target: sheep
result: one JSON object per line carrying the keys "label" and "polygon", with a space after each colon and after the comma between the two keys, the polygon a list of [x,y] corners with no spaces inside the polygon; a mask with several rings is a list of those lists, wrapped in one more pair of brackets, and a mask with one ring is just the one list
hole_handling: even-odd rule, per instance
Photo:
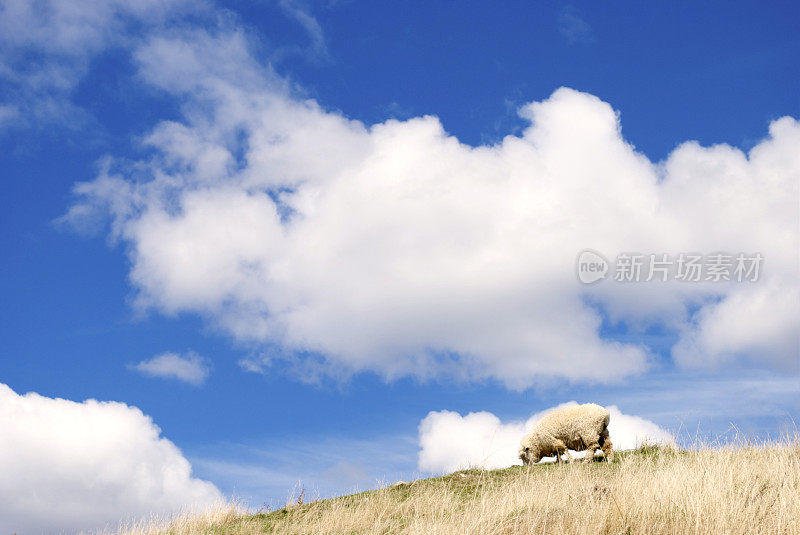
{"label": "sheep", "polygon": [[542,457],[555,455],[557,462],[561,462],[561,455],[565,453],[570,463],[573,459],[568,450],[579,451],[586,450],[585,462],[592,462],[596,448],[601,448],[607,462],[613,461],[613,450],[608,431],[610,415],[606,409],[598,405],[592,403],[565,407],[552,411],[541,418],[530,432],[522,439],[518,457],[527,465],[539,462]]}

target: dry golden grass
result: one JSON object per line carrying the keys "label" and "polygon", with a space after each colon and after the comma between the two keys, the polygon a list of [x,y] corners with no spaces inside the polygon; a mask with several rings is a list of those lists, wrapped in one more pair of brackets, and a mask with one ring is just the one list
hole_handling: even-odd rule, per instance
{"label": "dry golden grass", "polygon": [[210,512],[204,517],[181,518],[165,527],[142,527],[124,532],[128,535],[195,534],[395,534],[505,534],[540,533],[603,534],[800,534],[800,443],[784,445],[679,451],[648,448],[620,455],[616,463],[541,465],[492,471],[469,470],[445,476],[329,500],[323,500],[263,514],[249,515],[232,508]]}

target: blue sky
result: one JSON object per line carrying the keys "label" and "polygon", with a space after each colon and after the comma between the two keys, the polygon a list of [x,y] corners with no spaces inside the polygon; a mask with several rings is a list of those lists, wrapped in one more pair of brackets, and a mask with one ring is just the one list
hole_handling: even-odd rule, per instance
{"label": "blue sky", "polygon": [[[691,429],[691,435],[724,433],[733,421],[744,434],[777,435],[800,414],[797,305],[798,178],[791,156],[766,154],[780,179],[746,199],[753,207],[789,199],[788,207],[770,208],[775,220],[721,205],[747,189],[725,185],[725,177],[756,176],[751,159],[688,147],[674,159],[670,154],[687,140],[704,147],[725,144],[746,152],[771,137],[785,140],[775,152],[795,150],[792,124],[770,134],[770,124],[785,116],[800,117],[800,40],[796,7],[785,1],[765,7],[747,3],[163,2],[163,15],[109,6],[108,13],[75,21],[48,6],[27,14],[22,1],[0,2],[12,22],[0,27],[0,381],[18,393],[36,392],[48,398],[114,400],[139,408],[175,443],[194,467],[194,474],[253,502],[279,503],[296,479],[325,493],[417,472],[418,424],[430,411],[489,411],[506,422],[567,401],[595,401],[654,422],[666,430]],[[584,291],[557,275],[526,278],[514,269],[546,258],[522,255],[461,291],[430,296],[430,307],[402,297],[439,280],[468,280],[442,266],[464,263],[477,250],[515,256],[519,245],[496,249],[473,241],[505,208],[479,176],[446,184],[442,190],[475,188],[477,197],[401,212],[388,222],[394,178],[407,168],[353,163],[344,156],[340,178],[370,175],[390,199],[373,211],[349,198],[351,187],[334,188],[325,159],[377,148],[374,157],[411,161],[440,139],[459,140],[458,147],[420,159],[419,168],[438,168],[439,163],[472,158],[471,147],[503,147],[504,137],[524,138],[532,120],[542,128],[530,134],[536,148],[573,127],[577,139],[596,124],[614,134],[612,109],[618,114],[621,136],[602,154],[635,149],[658,181],[684,173],[699,180],[722,169],[717,189],[662,194],[660,203],[687,217],[685,241],[665,239],[681,232],[609,209],[606,217],[621,234],[604,242],[611,256],[631,245],[644,253],[764,249],[774,284],[752,302],[734,300],[738,287],[637,293],[637,286],[618,291],[611,281]],[[187,283],[171,267],[173,225],[190,208],[165,208],[169,217],[142,230],[142,214],[208,192],[197,221],[179,231],[198,232],[201,244],[211,228],[228,228],[214,218],[246,204],[215,205],[238,179],[263,185],[247,186],[249,200],[260,192],[297,197],[284,202],[307,227],[280,252],[269,250],[266,274],[289,262],[288,285],[302,298],[284,295],[284,287],[258,274],[223,280],[227,263],[187,277]],[[541,341],[564,325],[553,318],[529,345],[514,319],[498,320],[498,334],[473,335],[470,325],[493,325],[493,318],[549,316],[532,303],[584,299],[578,308],[552,311],[552,318],[578,313],[603,324],[562,334],[571,341],[562,352]],[[162,353],[199,354],[209,375],[199,386],[175,378],[152,378],[131,368]],[[160,173],[194,177],[169,192],[108,198],[96,186],[105,162],[123,184],[156,183]],[[718,335],[743,330],[717,315],[721,323],[701,324],[717,302],[729,301],[769,323],[737,346]],[[342,204],[335,221],[302,212],[308,198],[329,193]],[[518,159],[509,144],[485,173],[504,177],[504,169],[540,169]],[[233,253],[211,239],[209,263],[227,255],[261,253],[259,232]],[[634,161],[621,155],[620,160],[596,163],[604,178],[638,172]],[[530,346],[536,365],[517,370],[509,356]],[[363,277],[364,299],[342,304],[335,288],[359,288]],[[432,235],[430,248],[403,250],[402,237]],[[565,196],[566,216],[553,228],[580,227]],[[326,243],[364,248],[345,260]],[[436,176],[418,183],[424,195],[440,194]],[[588,233],[567,250],[601,246]],[[623,182],[607,188],[620,199],[635,187]],[[195,69],[175,51],[190,50],[200,58]],[[550,232],[521,217],[532,237]],[[769,308],[770,295],[788,295],[790,303]],[[228,162],[216,173],[212,157],[220,149]],[[600,379],[573,370],[612,369]],[[482,163],[445,167],[444,177]],[[275,309],[287,310],[287,320],[269,324]],[[423,255],[404,273],[405,253]],[[320,307],[310,316],[295,320],[306,305]],[[739,223],[725,230],[730,213],[742,213]],[[214,285],[229,288],[223,296],[205,294]],[[499,199],[530,199],[522,189]],[[648,196],[631,193],[630,204],[640,206]],[[554,178],[553,195],[571,179]],[[497,296],[530,292],[528,301]],[[184,125],[187,137],[160,125]],[[704,194],[697,211],[680,212]],[[78,183],[96,184],[83,195],[75,189]],[[532,102],[545,103],[529,113],[519,110]],[[299,195],[308,184],[319,184],[308,197]],[[398,300],[370,301],[370,295],[394,296]],[[403,260],[384,271],[383,258]],[[266,126],[246,122],[263,113]],[[309,120],[311,134],[293,127]],[[430,134],[435,115],[443,132]],[[628,233],[627,227],[643,227],[641,236]],[[699,366],[685,364],[714,353]],[[508,338],[508,346],[495,346],[495,339]],[[439,251],[452,251],[452,258],[439,258]],[[450,240],[462,226],[471,230]]]}

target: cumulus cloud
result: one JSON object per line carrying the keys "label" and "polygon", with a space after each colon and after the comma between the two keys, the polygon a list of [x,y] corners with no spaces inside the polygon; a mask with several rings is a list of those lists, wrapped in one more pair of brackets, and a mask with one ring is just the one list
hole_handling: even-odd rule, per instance
{"label": "cumulus cloud", "polygon": [[[129,247],[137,306],[166,313],[195,312],[239,338],[271,347],[265,366],[282,359],[318,363],[326,373],[345,374],[368,369],[384,376],[453,377],[466,380],[497,379],[514,388],[524,388],[547,376],[582,381],[610,381],[648,369],[651,348],[602,337],[603,320],[636,330],[658,325],[677,333],[674,360],[682,366],[717,367],[749,361],[757,366],[797,370],[800,321],[799,234],[800,124],[789,116],[771,122],[768,136],[747,153],[727,145],[681,144],[662,162],[652,162],[622,137],[619,113],[595,96],[562,87],[546,99],[523,106],[519,113],[530,123],[520,136],[508,136],[497,144],[473,147],[459,142],[433,115],[366,126],[294,95],[284,82],[250,55],[246,40],[238,31],[192,32],[147,40],[135,53],[142,79],[175,96],[184,106],[184,119],[159,123],[145,140],[140,161],[111,160],[95,180],[75,187],[79,198],[65,218],[76,223],[93,212],[111,216],[111,234]],[[757,283],[602,283],[587,288],[576,281],[574,264],[577,252],[589,247],[605,253],[759,252],[766,258],[762,276]]]}
{"label": "cumulus cloud", "polygon": [[[431,412],[420,422],[418,465],[420,470],[431,473],[447,473],[471,467],[480,467],[488,469],[502,468],[522,464],[517,455],[520,441],[542,416],[555,409],[577,404],[573,401],[535,414],[526,421],[503,422],[494,414],[487,412],[474,412],[461,417],[460,413],[448,411]],[[632,449],[642,444],[673,444],[674,440],[671,434],[648,420],[635,416],[623,414],[615,405],[607,408],[611,415],[609,433],[616,451]]]}
{"label": "cumulus cloud", "polygon": [[147,376],[180,380],[197,386],[205,382],[211,371],[209,360],[193,352],[189,352],[184,356],[174,353],[167,352],[130,366],[133,369]]}
{"label": "cumulus cloud", "polygon": [[495,415],[486,411],[470,413],[462,417],[458,412],[445,411],[431,412],[421,421],[419,428],[419,444],[418,465],[420,470],[432,473],[443,473],[471,467],[483,467],[489,469],[501,468],[521,463],[517,457],[517,451],[521,438],[525,435],[526,422],[518,422],[505,424]]}
{"label": "cumulus cloud", "polygon": [[0,528],[3,533],[69,532],[94,529],[112,525],[125,518],[143,517],[151,513],[167,514],[197,507],[206,507],[223,499],[213,484],[192,477],[190,464],[174,444],[160,435],[160,429],[138,409],[121,403],[90,400],[80,403],[62,399],[44,397],[34,393],[18,395],[6,385],[0,384]]}

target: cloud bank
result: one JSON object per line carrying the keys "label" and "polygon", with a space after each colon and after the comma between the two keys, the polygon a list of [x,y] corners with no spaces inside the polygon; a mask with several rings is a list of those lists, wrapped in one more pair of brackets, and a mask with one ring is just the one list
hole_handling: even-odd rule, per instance
{"label": "cloud bank", "polygon": [[213,484],[192,477],[190,464],[174,444],[160,435],[160,429],[138,409],[121,403],[88,400],[81,403],[44,397],[34,393],[18,395],[6,385],[0,384],[0,528],[3,533],[71,532],[113,526],[121,519],[173,513],[185,509],[206,507],[222,500],[222,496]]}
{"label": "cloud bank", "polygon": [[[447,377],[465,380],[497,379],[512,388],[524,388],[550,376],[576,381],[613,381],[649,368],[651,348],[602,336],[603,321],[639,331],[653,326],[677,333],[672,356],[680,366],[712,368],[747,363],[761,367],[797,371],[800,324],[799,234],[800,124],[789,116],[771,122],[768,137],[746,152],[727,145],[703,147],[691,141],[678,146],[664,162],[652,162],[622,137],[619,113],[595,96],[565,88],[519,109],[529,124],[520,137],[509,136],[495,145],[471,147],[460,142],[433,115],[366,126],[295,95],[270,68],[261,66],[251,54],[243,31],[220,29],[151,37],[134,51],[141,79],[175,97],[183,106],[183,120],[160,122],[145,139],[140,159],[108,159],[97,179],[76,186],[77,201],[65,218],[76,224],[98,214],[111,218],[111,234],[129,249],[137,306],[169,314],[196,312],[237,339],[270,347],[264,366],[284,359],[302,369],[342,376],[366,370],[385,376]],[[575,276],[575,254],[588,247],[608,253],[760,252],[766,260],[758,283],[660,283],[579,285]]]}
{"label": "cloud bank", "polygon": [[[419,428],[419,443],[418,466],[420,470],[430,473],[448,473],[466,468],[477,467],[493,469],[522,464],[517,455],[520,441],[542,416],[555,409],[577,404],[573,401],[535,414],[525,421],[503,423],[497,416],[488,412],[475,412],[462,416],[458,413],[449,411],[430,412],[421,422]],[[643,443],[654,444],[674,444],[672,435],[652,422],[636,416],[623,414],[615,405],[607,408],[611,415],[609,432],[614,448],[618,451],[635,448]]]}
{"label": "cloud bank", "polygon": [[171,379],[175,379],[198,386],[204,383],[211,371],[209,360],[193,352],[189,352],[184,356],[174,353],[167,352],[130,366],[133,369],[147,376]]}

